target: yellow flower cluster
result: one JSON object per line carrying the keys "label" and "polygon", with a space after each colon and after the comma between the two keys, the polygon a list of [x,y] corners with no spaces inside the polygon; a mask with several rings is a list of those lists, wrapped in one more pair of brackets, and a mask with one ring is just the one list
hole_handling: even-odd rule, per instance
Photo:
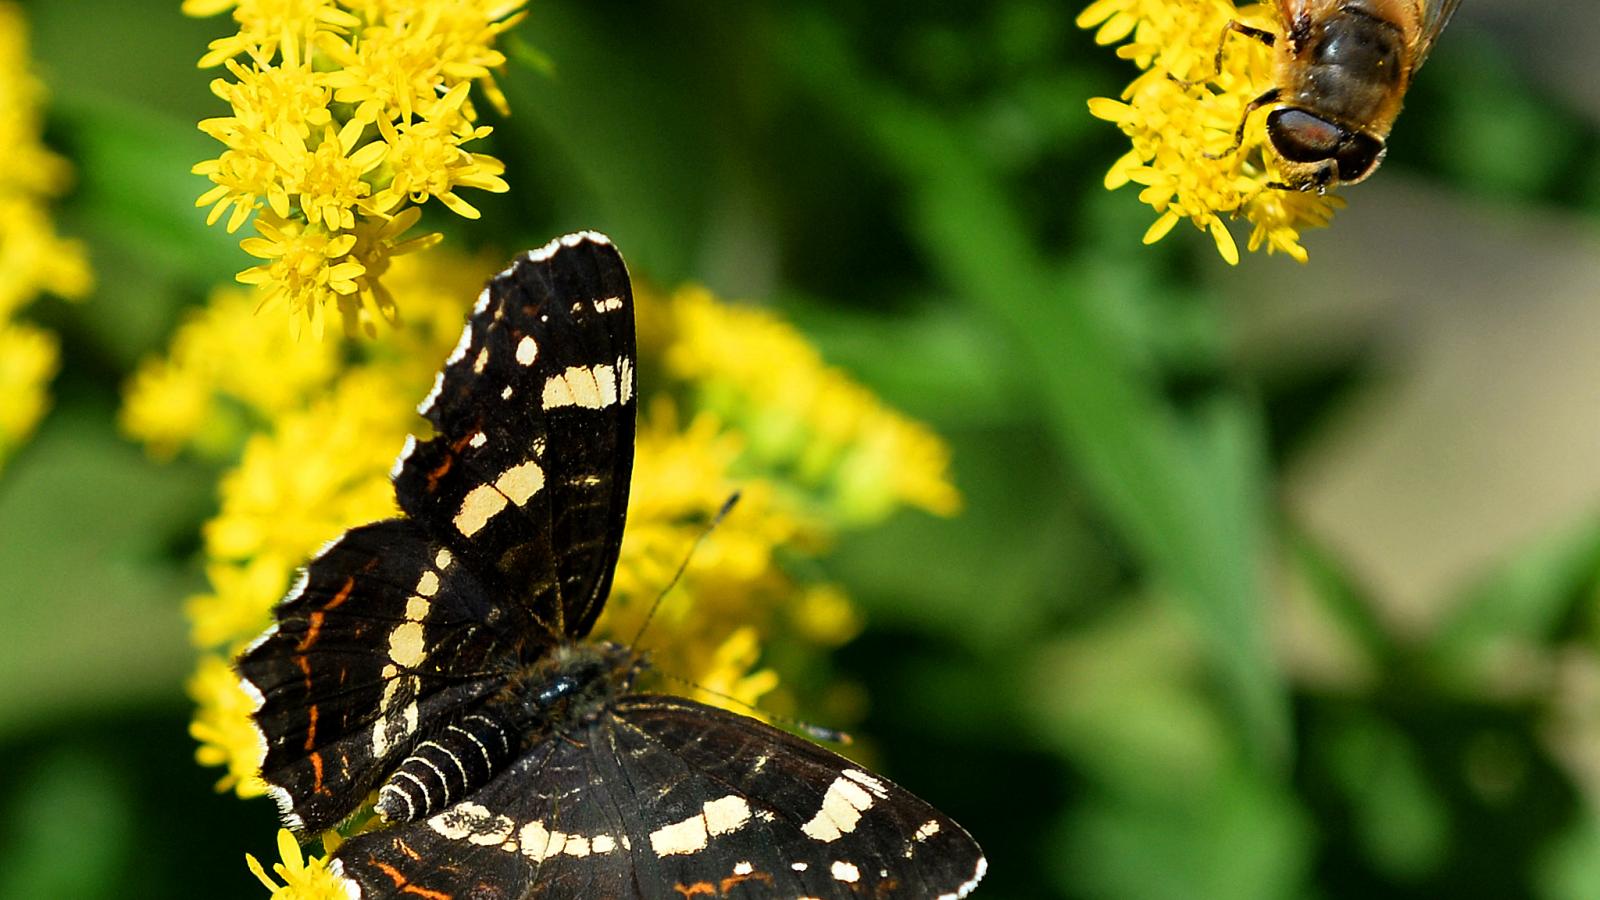
{"label": "yellow flower cluster", "polygon": [[82,244],[59,237],[48,214],[47,203],[65,191],[71,178],[68,164],[41,144],[43,88],[30,72],[26,25],[21,9],[13,3],[0,2],[0,147],[4,147],[5,163],[0,168],[0,398],[0,464],[30,435],[47,408],[46,386],[59,366],[59,350],[53,334],[15,319],[19,310],[45,291],[73,299],[85,295],[92,283]]}
{"label": "yellow flower cluster", "polygon": [[210,87],[231,109],[231,115],[201,121],[200,128],[223,145],[221,155],[193,167],[213,183],[196,204],[209,209],[208,225],[224,218],[230,234],[253,218],[258,235],[241,241],[242,249],[262,262],[238,274],[239,281],[261,287],[266,303],[284,303],[321,335],[326,311],[339,313],[346,330],[373,329],[374,317],[395,318],[395,300],[381,282],[393,258],[437,242],[439,234],[405,238],[431,197],[462,217],[477,218],[479,211],[458,192],[465,188],[506,192],[502,162],[464,147],[489,134],[468,95],[474,83],[502,113],[506,105],[492,75],[506,60],[493,44],[523,16],[521,0],[184,0],[183,12],[200,17],[231,10],[238,33],[213,41],[199,65],[227,69]]}
{"label": "yellow flower cluster", "polygon": [[[770,315],[730,307],[696,288],[665,296],[642,290],[637,302],[642,323],[670,323],[644,344],[646,358],[702,358],[702,363],[644,367],[661,378],[644,383],[628,524],[613,592],[596,634],[629,642],[694,541],[736,490],[742,499],[695,554],[672,599],[662,605],[641,641],[663,673],[703,689],[701,700],[744,710],[778,688],[778,674],[762,665],[763,650],[782,640],[786,658],[807,659],[850,639],[859,627],[857,614],[839,587],[795,575],[782,561],[822,554],[838,531],[907,503],[949,513],[960,502],[946,471],[948,452],[933,434],[893,412],[822,361],[797,333]],[[219,788],[259,795],[259,743],[246,715],[249,705],[227,662],[267,624],[294,571],[319,545],[351,526],[394,514],[388,469],[406,433],[424,425],[412,410],[454,342],[468,307],[493,264],[435,252],[397,259],[389,285],[408,312],[403,324],[370,341],[345,340],[298,346],[251,321],[252,299],[227,288],[181,327],[166,358],[146,362],[128,384],[123,426],[156,453],[195,452],[231,454],[237,461],[220,481],[221,509],[203,528],[209,591],[189,600],[188,613],[201,660],[189,688],[199,707],[191,728],[201,763],[228,768]],[[256,863],[257,875],[280,897],[328,897],[319,865],[287,854],[274,883]],[[750,342],[789,375],[781,386],[750,377],[753,357],[712,350],[712,344]],[[787,416],[799,423],[780,443],[767,432]],[[188,404],[179,415],[159,412],[168,397]],[[889,484],[866,483],[860,472],[877,471]],[[215,427],[219,410],[231,410],[230,425]]]}
{"label": "yellow flower cluster", "polygon": [[[1146,244],[1159,241],[1183,218],[1211,234],[1221,256],[1230,264],[1238,263],[1240,253],[1223,217],[1242,217],[1253,225],[1247,249],[1283,252],[1303,263],[1308,255],[1299,241],[1302,228],[1325,226],[1342,199],[1268,187],[1283,180],[1261,116],[1251,116],[1238,149],[1228,152],[1249,103],[1273,85],[1273,51],[1259,41],[1227,32],[1230,21],[1277,34],[1282,30],[1275,14],[1262,4],[1236,8],[1231,0],[1095,0],[1076,19],[1079,27],[1096,29],[1095,40],[1102,45],[1120,44],[1116,55],[1132,61],[1141,71],[1116,100],[1098,97],[1088,102],[1092,115],[1117,125],[1131,141],[1132,149],[1112,165],[1104,180],[1109,191],[1133,182],[1143,187],[1138,198],[1161,214],[1143,236]],[[1216,63],[1219,41],[1223,49],[1220,69]]]}
{"label": "yellow flower cluster", "polygon": [[807,490],[813,503],[829,517],[847,524],[872,524],[903,503],[943,516],[957,512],[961,499],[949,480],[949,448],[925,427],[889,409],[870,392],[837,370],[831,369],[799,332],[772,314],[753,308],[720,303],[701,287],[687,287],[674,292],[669,303],[671,344],[663,349],[669,374],[694,386],[696,404],[735,426],[747,441],[741,462],[756,471],[781,472],[785,482]]}

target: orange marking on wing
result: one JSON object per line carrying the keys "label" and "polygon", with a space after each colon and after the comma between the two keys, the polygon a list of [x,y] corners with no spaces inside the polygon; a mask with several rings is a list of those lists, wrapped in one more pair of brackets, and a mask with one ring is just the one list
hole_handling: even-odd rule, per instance
{"label": "orange marking on wing", "polygon": [[427,477],[428,483],[428,491],[431,493],[437,489],[438,482],[448,473],[453,464],[454,456],[447,456],[440,465],[428,473]]}
{"label": "orange marking on wing", "polygon": [[315,741],[319,711],[317,705],[314,704],[308,707],[309,711],[309,720],[307,736],[304,746],[305,750],[310,751],[315,749],[316,745]]}
{"label": "orange marking on wing", "polygon": [[452,900],[452,895],[411,884],[407,878],[395,868],[374,858],[369,857],[369,861],[392,880],[397,888],[401,893],[414,895],[426,898],[430,900]]}
{"label": "orange marking on wing", "polygon": [[716,886],[708,882],[698,882],[687,886],[681,883],[675,885],[674,890],[686,898],[690,898],[701,895],[716,896],[718,892]]}
{"label": "orange marking on wing", "polygon": [[326,604],[321,608],[325,611],[335,608],[347,600],[352,593],[355,582],[354,577],[346,579],[345,583],[338,593]]}
{"label": "orange marking on wing", "polygon": [[323,782],[324,767],[321,752],[313,752],[309,758],[312,763],[314,771],[314,778],[313,791],[316,793],[326,793]]}
{"label": "orange marking on wing", "polygon": [[295,662],[302,672],[306,691],[308,695],[312,693],[312,675],[310,666],[307,657],[302,654],[294,657]]}
{"label": "orange marking on wing", "polygon": [[774,884],[770,874],[758,871],[742,875],[735,875],[724,878],[721,882],[721,890],[722,894],[728,894],[732,888],[746,881],[753,880],[758,880],[770,887]]}
{"label": "orange marking on wing", "polygon": [[295,648],[302,653],[310,649],[317,639],[325,617],[325,613],[321,611],[311,612],[309,619],[309,627],[304,637]]}

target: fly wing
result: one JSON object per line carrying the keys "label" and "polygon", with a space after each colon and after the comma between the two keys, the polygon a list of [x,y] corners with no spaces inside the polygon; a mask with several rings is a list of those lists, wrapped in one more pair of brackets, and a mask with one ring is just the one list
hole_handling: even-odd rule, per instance
{"label": "fly wing", "polygon": [[1421,6],[1421,31],[1415,50],[1416,61],[1412,69],[1413,73],[1425,62],[1440,34],[1460,5],[1461,0],[1416,0]]}

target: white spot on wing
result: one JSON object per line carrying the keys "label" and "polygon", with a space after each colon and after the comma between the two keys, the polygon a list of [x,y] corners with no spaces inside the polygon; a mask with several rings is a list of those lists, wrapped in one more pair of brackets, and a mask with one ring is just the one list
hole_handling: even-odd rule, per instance
{"label": "white spot on wing", "polygon": [[749,822],[751,815],[749,807],[743,798],[736,795],[729,795],[704,804],[700,813],[654,831],[650,836],[653,850],[659,856],[693,853],[705,848],[710,837],[735,832]]}
{"label": "white spot on wing", "polygon": [[492,846],[502,844],[510,837],[516,824],[506,816],[495,814],[479,804],[463,802],[430,818],[428,822],[429,827],[440,835],[452,840],[462,840],[482,846]]}
{"label": "white spot on wing", "polygon": [[440,581],[437,573],[431,569],[424,572],[419,581],[416,590],[419,595],[426,597],[431,597],[435,596],[440,585]]}
{"label": "white spot on wing", "polygon": [[594,409],[600,409],[618,402],[616,369],[612,365],[602,364],[590,367],[579,366],[569,367],[563,372],[548,378],[543,389],[542,404],[544,409],[572,406]]}
{"label": "white spot on wing", "polygon": [[434,563],[436,568],[441,571],[447,569],[453,561],[453,557],[447,549],[441,548],[436,555]]}
{"label": "white spot on wing", "polygon": [[751,816],[750,809],[746,801],[737,795],[729,795],[720,799],[706,803],[703,808],[709,834],[715,836],[733,832],[747,824]]}
{"label": "white spot on wing", "polygon": [[818,812],[800,828],[808,836],[823,843],[831,842],[853,831],[863,811],[871,808],[875,802],[873,796],[861,787],[857,781],[847,777],[848,773],[835,779],[826,791]]}
{"label": "white spot on wing", "polygon": [[734,875],[748,875],[754,871],[753,864],[748,861],[741,861],[734,866],[733,871]]}
{"label": "white spot on wing", "polygon": [[470,537],[482,529],[490,519],[507,506],[507,498],[491,485],[478,485],[467,493],[458,512],[453,520],[453,524],[463,536]]}
{"label": "white spot on wing", "polygon": [[487,441],[487,437],[483,432],[479,431],[474,433],[469,440],[469,446],[476,449],[482,447]]}
{"label": "white spot on wing", "polygon": [[420,665],[425,657],[425,648],[423,644],[423,624],[418,621],[407,621],[397,626],[390,632],[388,653],[391,660],[397,665],[403,668],[412,669]]}
{"label": "white spot on wing", "polygon": [[631,400],[634,390],[634,382],[633,361],[627,357],[619,357],[617,363],[617,382],[621,402],[626,403]]}
{"label": "white spot on wing", "polygon": [[695,853],[705,848],[708,841],[705,817],[701,814],[696,814],[680,822],[665,826],[651,833],[650,837],[653,851],[659,856]]}
{"label": "white spot on wing", "polygon": [[846,861],[834,861],[829,871],[836,880],[846,883],[856,883],[859,879],[860,875],[858,867]]}
{"label": "white spot on wing", "polygon": [[515,355],[516,361],[523,366],[531,366],[536,359],[538,351],[537,342],[530,336],[523,336],[516,347]]}
{"label": "white spot on wing", "polygon": [[623,304],[621,297],[610,297],[594,301],[593,306],[595,312],[600,313],[610,312],[621,308]]}
{"label": "white spot on wing", "polygon": [[537,462],[530,460],[505,471],[495,480],[495,488],[514,504],[522,506],[543,487],[545,482],[543,469]]}

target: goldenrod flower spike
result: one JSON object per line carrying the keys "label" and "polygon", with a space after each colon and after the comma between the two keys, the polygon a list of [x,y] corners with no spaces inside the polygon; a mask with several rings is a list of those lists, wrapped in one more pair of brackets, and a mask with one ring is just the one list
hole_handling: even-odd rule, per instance
{"label": "goldenrod flower spike", "polygon": [[[1245,119],[1249,103],[1273,85],[1272,50],[1261,42],[1227,30],[1231,21],[1276,34],[1280,27],[1270,10],[1258,4],[1237,8],[1228,0],[1096,0],[1077,17],[1079,27],[1096,30],[1095,40],[1102,45],[1121,44],[1116,55],[1134,62],[1140,72],[1117,99],[1095,98],[1088,101],[1090,114],[1116,125],[1129,139],[1133,148],[1110,167],[1104,185],[1112,191],[1129,183],[1140,184],[1139,199],[1159,213],[1142,240],[1154,244],[1184,218],[1211,235],[1221,257],[1231,265],[1239,263],[1239,250],[1225,220],[1241,216],[1253,226],[1247,249],[1286,253],[1301,263],[1308,258],[1299,236],[1303,228],[1324,226],[1343,201],[1336,197],[1291,192],[1270,186],[1282,181],[1265,134],[1262,112]],[[1246,122],[1241,143],[1233,147],[1240,122]]]}
{"label": "goldenrod flower spike", "polygon": [[11,2],[0,2],[0,143],[6,161],[0,167],[0,399],[0,466],[32,433],[48,407],[47,386],[60,365],[57,337],[45,330],[14,320],[15,313],[45,292],[71,299],[85,295],[93,283],[82,244],[58,236],[47,205],[66,190],[72,177],[69,165],[42,145],[44,89],[30,71],[25,21],[21,9]]}
{"label": "goldenrod flower spike", "polygon": [[202,67],[222,65],[228,74],[213,81],[212,92],[229,104],[232,114],[203,120],[199,127],[225,147],[217,157],[197,163],[192,170],[213,182],[195,203],[208,209],[207,224],[223,221],[231,234],[253,220],[258,236],[242,239],[242,249],[265,262],[239,272],[239,281],[263,287],[264,303],[283,306],[320,337],[327,313],[337,313],[346,332],[372,331],[375,319],[395,320],[394,297],[380,282],[391,256],[437,242],[438,235],[402,239],[430,198],[467,219],[480,215],[463,190],[507,191],[502,162],[464,146],[488,136],[468,95],[473,84],[481,85],[490,101],[504,112],[505,102],[491,74],[507,60],[492,44],[519,19],[525,0],[457,0],[451,3],[399,0],[188,0],[183,8],[190,16],[231,12],[239,32],[214,42],[201,60]]}

